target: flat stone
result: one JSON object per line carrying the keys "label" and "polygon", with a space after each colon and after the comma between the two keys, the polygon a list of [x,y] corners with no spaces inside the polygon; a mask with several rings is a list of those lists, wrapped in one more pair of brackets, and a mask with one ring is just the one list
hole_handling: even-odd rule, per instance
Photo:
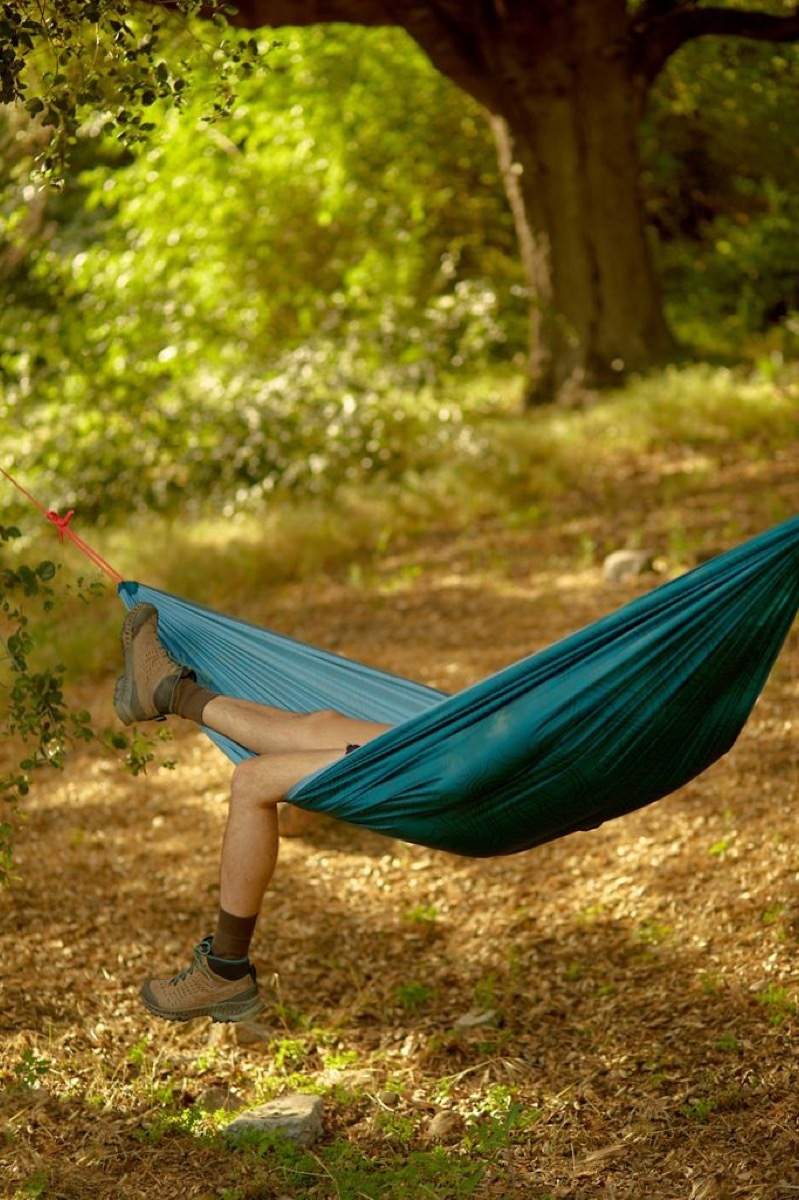
{"label": "flat stone", "polygon": [[603,564],[603,572],[606,581],[618,583],[639,576],[652,569],[654,556],[650,550],[620,550],[612,553],[605,558]]}
{"label": "flat stone", "polygon": [[425,1135],[428,1139],[451,1144],[459,1140],[463,1132],[463,1120],[458,1114],[448,1111],[441,1111],[430,1120],[425,1131]]}
{"label": "flat stone", "polygon": [[224,1130],[225,1136],[234,1137],[250,1130],[280,1134],[304,1146],[313,1145],[322,1136],[324,1103],[321,1097],[298,1093],[294,1093],[241,1113]]}
{"label": "flat stone", "polygon": [[498,1023],[498,1014],[496,1010],[492,1009],[485,1010],[472,1010],[456,1019],[453,1028],[457,1030],[463,1030],[495,1025]]}

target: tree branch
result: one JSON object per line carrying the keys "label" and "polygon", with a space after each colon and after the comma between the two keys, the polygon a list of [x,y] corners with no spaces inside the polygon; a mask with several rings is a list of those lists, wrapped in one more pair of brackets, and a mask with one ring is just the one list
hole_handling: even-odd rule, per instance
{"label": "tree branch", "polygon": [[398,24],[390,14],[390,6],[380,0],[240,0],[235,5],[238,14],[230,17],[231,24],[241,27],[255,29],[267,26],[280,26],[285,25],[304,26],[318,23],[337,22],[370,26]]}
{"label": "tree branch", "polygon": [[[464,12],[461,3],[450,0],[431,0],[426,4],[410,4],[403,0],[386,0],[386,7],[392,10],[401,24],[427,55],[436,68],[484,105],[493,109],[493,88],[489,70],[481,49],[480,21],[486,13],[479,14],[479,5],[472,6],[472,11]],[[491,21],[496,19],[493,3],[482,6],[491,10]]]}
{"label": "tree branch", "polygon": [[[283,25],[306,25],[328,22],[340,22],[370,26],[391,26],[404,28],[428,56],[436,68],[489,108],[495,102],[490,75],[480,49],[478,14],[469,6],[464,7],[459,0],[428,0],[427,4],[412,0],[239,0],[235,5],[237,13],[229,18],[232,24],[244,28],[277,27]],[[502,16],[503,0],[497,0],[488,6],[495,19]]]}
{"label": "tree branch", "polygon": [[643,27],[669,16],[676,11],[696,4],[696,0],[642,0],[631,17],[634,25]]}
{"label": "tree branch", "polygon": [[790,15],[776,16],[757,11],[717,7],[695,8],[690,0],[653,0],[641,8],[632,19],[632,62],[634,72],[648,88],[654,81],[671,55],[687,42],[703,36],[735,37],[761,41],[782,42],[799,40],[799,4]]}

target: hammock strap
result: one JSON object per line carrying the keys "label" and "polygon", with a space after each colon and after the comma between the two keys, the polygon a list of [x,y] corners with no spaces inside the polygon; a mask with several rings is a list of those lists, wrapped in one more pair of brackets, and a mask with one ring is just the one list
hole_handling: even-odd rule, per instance
{"label": "hammock strap", "polygon": [[47,509],[8,472],[0,465],[0,473],[20,491],[58,530],[59,541],[63,542],[65,536],[101,571],[106,574],[116,585],[123,581],[123,576],[116,571],[101,555],[70,527],[70,522],[74,514],[74,510],[69,510],[63,517],[56,511]]}

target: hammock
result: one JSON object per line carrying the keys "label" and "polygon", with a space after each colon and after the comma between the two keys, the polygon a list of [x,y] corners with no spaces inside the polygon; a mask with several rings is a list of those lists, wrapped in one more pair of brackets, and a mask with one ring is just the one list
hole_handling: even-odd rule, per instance
{"label": "hammock", "polygon": [[[293,803],[410,842],[475,857],[514,853],[637,809],[680,788],[730,749],[751,711],[799,609],[799,517],[795,517],[642,596],[561,641],[451,696],[133,582],[121,582],[119,591],[126,606],[148,600],[159,609],[162,640],[176,658],[193,666],[201,683],[226,694],[300,711],[332,707],[352,716],[394,724],[394,728],[296,785],[286,798]],[[220,735],[206,731],[235,763],[250,753]]]}

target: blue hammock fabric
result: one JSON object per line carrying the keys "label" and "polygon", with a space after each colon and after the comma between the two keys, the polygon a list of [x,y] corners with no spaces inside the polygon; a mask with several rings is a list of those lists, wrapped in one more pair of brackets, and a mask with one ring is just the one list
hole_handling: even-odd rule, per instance
{"label": "blue hammock fabric", "polygon": [[[298,711],[332,707],[353,716],[394,724],[394,728],[328,767],[302,780],[286,797],[294,803],[402,840],[477,858],[514,853],[642,807],[680,788],[728,751],[744,726],[799,610],[799,517],[795,517],[661,586],[559,642],[451,696],[137,583],[123,582],[118,590],[127,607],[146,600],[158,607],[162,640],[176,659],[191,664],[204,684],[224,693]],[[235,763],[250,753],[210,730],[209,735]]]}

